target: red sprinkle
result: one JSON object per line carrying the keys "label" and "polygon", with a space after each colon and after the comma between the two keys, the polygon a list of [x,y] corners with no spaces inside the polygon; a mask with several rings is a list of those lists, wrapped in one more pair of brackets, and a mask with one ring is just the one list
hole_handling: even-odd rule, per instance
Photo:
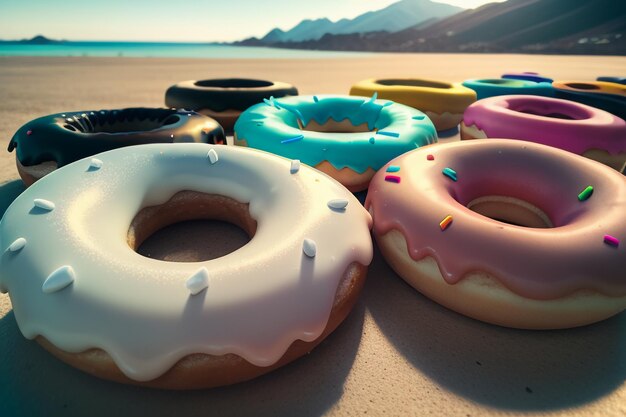
{"label": "red sprinkle", "polygon": [[608,235],[604,235],[604,243],[605,243],[611,246],[618,247],[620,242],[616,237],[612,236],[607,234]]}
{"label": "red sprinkle", "polygon": [[435,159],[434,156],[435,155],[429,154],[428,154],[426,158],[427,158],[427,160],[431,161]]}
{"label": "red sprinkle", "polygon": [[393,175],[386,175],[385,177],[385,181],[396,183],[400,183],[401,179],[399,176]]}
{"label": "red sprinkle", "polygon": [[32,130],[29,130],[25,133],[29,136],[33,133]]}

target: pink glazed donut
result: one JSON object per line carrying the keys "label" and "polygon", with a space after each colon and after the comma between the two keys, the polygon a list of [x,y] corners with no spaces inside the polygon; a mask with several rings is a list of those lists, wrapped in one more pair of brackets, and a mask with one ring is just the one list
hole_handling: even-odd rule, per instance
{"label": "pink glazed donut", "polygon": [[408,283],[426,296],[455,311],[480,320],[509,327],[532,329],[549,329],[581,326],[607,318],[626,309],[626,220],[626,177],[599,163],[553,147],[515,140],[491,139],[431,145],[403,154],[380,169],[371,181],[365,205],[374,219],[373,232],[382,254],[391,267]]}
{"label": "pink glazed donut", "polygon": [[483,99],[471,105],[466,109],[461,127],[461,139],[503,138],[518,139],[544,144],[572,152],[601,162],[621,172],[626,168],[626,122],[608,112],[578,103],[560,99],[526,95],[508,95]]}

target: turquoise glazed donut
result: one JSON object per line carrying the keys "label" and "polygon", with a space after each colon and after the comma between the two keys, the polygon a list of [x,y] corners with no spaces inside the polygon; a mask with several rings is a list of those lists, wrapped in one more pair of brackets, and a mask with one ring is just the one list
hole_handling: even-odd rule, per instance
{"label": "turquoise glazed donut", "polygon": [[501,78],[498,79],[475,79],[467,80],[462,83],[464,86],[476,91],[478,100],[490,97],[504,95],[513,95],[518,94],[554,97],[554,90],[549,82],[536,82],[528,80]]}
{"label": "turquoise glazed donut", "polygon": [[413,108],[387,100],[378,100],[375,93],[372,98],[338,95],[316,96],[298,96],[269,100],[251,107],[242,114],[235,125],[235,145],[260,149],[303,162],[324,172],[337,180],[351,191],[356,192],[366,189],[372,177],[378,169],[397,156],[419,147],[437,142],[437,135],[434,125],[424,113]]}

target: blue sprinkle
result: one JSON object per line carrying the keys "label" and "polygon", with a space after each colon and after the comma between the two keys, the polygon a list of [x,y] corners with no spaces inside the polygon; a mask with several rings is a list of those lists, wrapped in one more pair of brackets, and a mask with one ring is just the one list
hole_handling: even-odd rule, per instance
{"label": "blue sprinkle", "polygon": [[385,136],[393,137],[397,138],[401,135],[400,134],[396,132],[378,131],[377,134]]}
{"label": "blue sprinkle", "polygon": [[425,117],[425,115],[420,115],[412,117],[413,120],[423,120]]}
{"label": "blue sprinkle", "polygon": [[319,98],[317,96],[313,96],[313,99],[316,104],[319,100]]}
{"label": "blue sprinkle", "polygon": [[448,167],[447,167],[442,170],[442,172],[443,174],[451,179],[456,182],[457,180],[457,172],[452,169]]}
{"label": "blue sprinkle", "polygon": [[283,144],[289,143],[302,140],[305,137],[302,135],[301,135],[288,139],[283,140],[282,139],[281,144]]}
{"label": "blue sprinkle", "polygon": [[393,104],[395,103],[391,101],[387,102],[383,105],[383,107],[387,107],[392,105]]}
{"label": "blue sprinkle", "polygon": [[386,172],[396,172],[400,171],[400,167],[399,166],[391,165],[386,169]]}
{"label": "blue sprinkle", "polygon": [[374,137],[370,137],[369,142],[370,144],[374,144],[375,143],[375,139]]}
{"label": "blue sprinkle", "polygon": [[377,92],[374,92],[370,100],[370,102],[375,102],[373,101],[377,100],[378,94]]}
{"label": "blue sprinkle", "polygon": [[269,105],[267,106],[271,106],[273,105],[271,101],[269,99],[265,98],[263,100],[265,104]]}

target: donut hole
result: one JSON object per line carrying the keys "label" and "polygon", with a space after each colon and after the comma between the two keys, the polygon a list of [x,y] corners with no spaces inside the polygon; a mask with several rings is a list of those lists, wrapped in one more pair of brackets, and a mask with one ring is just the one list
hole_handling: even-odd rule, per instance
{"label": "donut hole", "polygon": [[498,85],[519,86],[525,86],[524,82],[523,82],[519,80],[509,79],[481,79],[483,80],[478,80],[478,82],[483,84]]}
{"label": "donut hole", "polygon": [[591,118],[593,115],[584,108],[573,103],[558,100],[552,101],[539,100],[531,98],[520,97],[506,99],[504,106],[513,111],[531,115],[564,120],[583,120]]}
{"label": "donut hole", "polygon": [[128,231],[127,240],[130,248],[142,256],[171,262],[199,262],[222,257],[246,245],[256,233],[257,223],[250,215],[248,205],[225,196],[189,191],[180,191],[164,204],[147,207],[139,211],[132,221]]}
{"label": "donut hole", "polygon": [[583,83],[567,83],[566,85],[569,87],[576,89],[585,90],[598,90],[601,88],[598,86],[593,84]]}
{"label": "donut hole", "polygon": [[536,206],[526,201],[512,197],[493,195],[476,198],[467,204],[467,208],[485,217],[505,223],[523,227],[536,228],[553,228],[554,224],[545,212]]}
{"label": "donut hole", "polygon": [[333,120],[331,117],[325,123],[321,124],[314,120],[310,120],[307,125],[303,125],[299,119],[298,123],[300,130],[332,133],[353,133],[368,132],[372,131],[365,122],[359,125],[353,125],[351,121],[347,118],[340,121]]}
{"label": "donut hole", "polygon": [[73,132],[90,133],[125,133],[151,131],[169,125],[175,124],[181,120],[180,115],[176,114],[177,110],[164,109],[129,108],[120,110],[103,110],[95,113],[76,115],[65,120],[64,128]]}
{"label": "donut hole", "polygon": [[381,80],[377,80],[376,83],[381,85],[390,86],[402,86],[419,87],[423,87],[443,89],[448,89],[452,88],[452,85],[448,83],[437,82],[433,81],[414,79],[385,79]]}
{"label": "donut hole", "polygon": [[227,79],[221,79],[199,80],[193,84],[199,87],[216,88],[259,88],[270,87],[274,84],[271,82],[262,80],[248,79],[231,78]]}

